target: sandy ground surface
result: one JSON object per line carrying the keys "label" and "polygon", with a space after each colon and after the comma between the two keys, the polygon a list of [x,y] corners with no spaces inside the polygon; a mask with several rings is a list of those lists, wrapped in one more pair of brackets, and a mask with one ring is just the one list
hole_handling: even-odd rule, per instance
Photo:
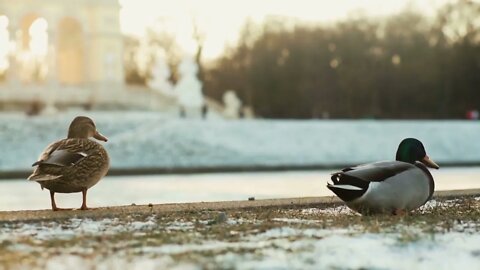
{"label": "sandy ground surface", "polygon": [[0,269],[179,269],[478,269],[480,262],[480,189],[437,192],[433,199],[420,209],[405,216],[361,216],[351,211],[334,197],[321,197],[240,201],[107,207],[86,211],[79,210],[55,212],[49,210],[0,212]]}

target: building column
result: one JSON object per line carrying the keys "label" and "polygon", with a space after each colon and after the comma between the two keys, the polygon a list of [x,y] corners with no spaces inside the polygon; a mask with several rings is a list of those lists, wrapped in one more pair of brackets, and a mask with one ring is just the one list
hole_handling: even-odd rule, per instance
{"label": "building column", "polygon": [[9,84],[14,85],[18,85],[20,81],[19,70],[19,64],[17,58],[17,54],[19,50],[20,42],[20,31],[17,25],[17,21],[15,17],[9,17],[9,21],[8,28],[9,34],[10,50],[8,55],[9,59],[9,67],[7,71],[7,77],[6,79]]}
{"label": "building column", "polygon": [[51,29],[50,23],[49,21],[48,36],[48,41],[47,62],[48,67],[47,80],[48,84],[52,85],[56,85],[58,84],[57,63],[57,34],[55,30]]}
{"label": "building column", "polygon": [[45,113],[55,113],[57,110],[55,106],[59,89],[58,77],[57,70],[57,29],[56,29],[58,25],[57,21],[56,16],[52,15],[47,15],[46,18],[48,25],[47,31],[48,35],[48,39],[47,62],[48,70],[46,80],[48,86],[45,90],[44,102],[45,106]]}
{"label": "building column", "polygon": [[[82,53],[84,58],[83,61],[83,80],[82,84],[89,88],[91,87],[90,69],[91,57],[91,49],[92,43],[90,39],[91,38],[90,36],[89,29],[85,28],[81,30],[83,30],[82,41],[82,47],[83,51]],[[82,25],[84,25],[86,21],[81,21]]]}

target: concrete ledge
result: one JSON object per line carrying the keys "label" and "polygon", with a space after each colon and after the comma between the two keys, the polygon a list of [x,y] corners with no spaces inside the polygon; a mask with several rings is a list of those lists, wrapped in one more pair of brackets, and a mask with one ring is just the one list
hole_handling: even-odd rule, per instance
{"label": "concrete ledge", "polygon": [[[342,203],[336,196],[328,196],[324,197],[311,197],[293,198],[271,199],[248,201],[233,201],[211,202],[184,203],[166,204],[139,205],[104,207],[86,211],[75,210],[71,211],[62,211],[54,212],[50,210],[2,211],[0,211],[0,222],[36,221],[53,220],[57,220],[73,218],[111,218],[132,215],[167,214],[173,212],[181,212],[204,211],[208,210],[213,211],[220,211],[232,209],[272,208],[289,208],[312,207],[322,208],[342,204]],[[447,199],[467,197],[480,196],[480,189],[469,189],[465,190],[461,190],[441,191],[435,192],[434,198],[441,199]]]}

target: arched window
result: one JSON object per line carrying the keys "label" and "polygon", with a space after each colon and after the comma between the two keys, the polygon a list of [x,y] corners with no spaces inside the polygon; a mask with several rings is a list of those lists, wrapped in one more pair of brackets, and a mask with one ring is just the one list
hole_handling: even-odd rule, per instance
{"label": "arched window", "polygon": [[45,19],[34,15],[26,15],[21,22],[21,44],[17,51],[17,59],[19,60],[20,68],[19,75],[23,82],[37,82],[45,80],[48,70],[47,56],[48,50],[48,24]]}

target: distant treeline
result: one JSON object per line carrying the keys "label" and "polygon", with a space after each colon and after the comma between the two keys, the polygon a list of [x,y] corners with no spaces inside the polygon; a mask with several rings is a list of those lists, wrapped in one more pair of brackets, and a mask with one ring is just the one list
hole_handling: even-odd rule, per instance
{"label": "distant treeline", "polygon": [[[235,90],[245,105],[252,107],[259,117],[274,118],[398,118],[402,119],[421,118],[464,118],[467,111],[480,108],[480,2],[460,0],[446,5],[433,17],[428,17],[412,10],[406,10],[394,16],[377,19],[358,16],[332,25],[325,25],[300,23],[283,18],[272,18],[262,25],[246,23],[236,46],[227,50],[223,56],[212,63],[204,63],[201,56],[203,39],[198,35],[198,46],[197,60],[200,65],[199,77],[203,82],[204,94],[221,102],[223,94],[230,89]],[[154,55],[143,70],[132,64],[139,43],[127,43],[127,81],[134,83],[144,83],[149,77]],[[173,72],[171,78],[172,82],[176,81],[175,67],[178,63],[178,52],[173,45],[172,37],[152,32],[149,43],[164,48]]]}
{"label": "distant treeline", "polygon": [[271,118],[319,118],[323,117],[342,118],[464,118],[467,110],[480,109],[480,4],[468,1],[460,1],[443,7],[435,18],[427,18],[412,11],[405,11],[395,16],[380,20],[361,18],[351,19],[332,26],[313,26],[299,25],[289,26],[288,22],[274,19],[262,26],[261,33],[251,25],[246,25],[239,44],[213,65],[203,68],[204,93],[220,101],[225,90],[234,88],[246,105],[250,105],[259,116]]}

